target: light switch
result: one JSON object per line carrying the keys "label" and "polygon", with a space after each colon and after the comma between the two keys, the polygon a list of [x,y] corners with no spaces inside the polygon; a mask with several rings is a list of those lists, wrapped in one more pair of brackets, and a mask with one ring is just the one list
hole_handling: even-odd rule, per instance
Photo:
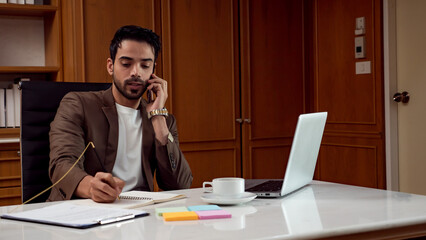
{"label": "light switch", "polygon": [[365,17],[358,17],[360,18],[356,18],[356,29],[364,29],[365,27]]}
{"label": "light switch", "polygon": [[356,18],[355,35],[358,35],[365,34],[365,17],[360,17]]}
{"label": "light switch", "polygon": [[371,61],[365,61],[361,62],[356,62],[356,74],[370,74],[371,72]]}

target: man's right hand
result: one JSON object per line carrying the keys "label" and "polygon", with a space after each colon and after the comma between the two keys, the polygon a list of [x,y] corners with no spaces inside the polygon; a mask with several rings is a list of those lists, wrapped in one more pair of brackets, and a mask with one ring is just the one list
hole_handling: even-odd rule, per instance
{"label": "man's right hand", "polygon": [[113,174],[103,172],[99,172],[94,176],[87,176],[82,179],[77,188],[75,194],[80,197],[86,198],[90,198],[96,202],[113,202],[117,199],[123,188],[126,183],[122,180],[111,175]]}

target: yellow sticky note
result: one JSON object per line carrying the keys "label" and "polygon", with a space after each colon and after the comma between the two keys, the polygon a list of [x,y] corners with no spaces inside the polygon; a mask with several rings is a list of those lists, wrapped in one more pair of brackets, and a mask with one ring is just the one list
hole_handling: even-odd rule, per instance
{"label": "yellow sticky note", "polygon": [[163,217],[165,221],[174,221],[193,220],[198,220],[198,215],[193,211],[189,211],[185,212],[171,212],[163,213]]}

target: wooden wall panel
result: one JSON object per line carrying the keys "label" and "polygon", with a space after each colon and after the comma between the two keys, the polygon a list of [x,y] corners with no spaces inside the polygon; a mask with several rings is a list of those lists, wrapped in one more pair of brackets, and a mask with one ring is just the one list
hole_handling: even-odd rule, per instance
{"label": "wooden wall panel", "polygon": [[[370,187],[378,188],[378,180],[376,177],[378,169],[376,158],[377,156],[377,148],[374,146],[369,146],[330,144],[323,144],[321,148],[321,153],[319,157],[320,160],[318,165],[319,169],[319,176],[321,180],[326,181]],[[332,157],[337,156],[339,157]]]}
{"label": "wooden wall panel", "polygon": [[[382,56],[382,25],[381,0],[317,0],[304,2],[309,4],[309,12],[313,14],[313,18],[308,17],[307,21],[312,21],[312,44],[312,53],[308,53],[313,74],[309,75],[312,82],[314,96],[311,100],[315,111],[325,111],[329,113],[316,175],[316,179],[371,187],[382,188],[386,186],[385,176],[384,129],[383,69]],[[355,23],[357,17],[365,17],[365,45],[366,57],[362,59],[355,59]],[[355,74],[355,63],[368,60],[371,64],[371,74]]]}
{"label": "wooden wall panel", "polygon": [[235,139],[235,110],[238,106],[236,100],[236,88],[238,88],[238,69],[235,69],[234,62],[237,58],[234,51],[235,30],[234,25],[234,9],[232,1],[223,1],[212,0],[208,1],[171,1],[170,8],[170,15],[171,63],[173,85],[172,90],[172,108],[178,120],[181,142],[196,141],[207,141]]}
{"label": "wooden wall panel", "polygon": [[203,181],[208,181],[215,177],[234,176],[241,176],[240,143],[240,125],[234,120],[239,116],[240,106],[238,30],[238,8],[237,1],[221,0],[189,1],[173,1],[165,0],[161,2],[162,12],[162,24],[164,52],[163,58],[164,76],[169,81],[170,91],[170,109],[176,118],[179,131],[180,145],[191,167],[194,177],[193,187],[199,187]]}
{"label": "wooden wall panel", "polygon": [[84,33],[85,63],[85,74],[86,82],[111,82],[110,78],[106,70],[106,60],[109,56],[109,47],[111,39],[118,28],[124,25],[137,25],[152,29],[154,28],[154,7],[153,0],[145,0],[141,1],[129,0],[112,1],[96,0],[84,0],[83,5]]}
{"label": "wooden wall panel", "polygon": [[271,178],[282,179],[284,176],[288,161],[291,145],[280,145],[276,146],[270,146],[262,147],[260,146],[251,148],[252,164],[253,173],[252,174],[252,178],[259,179],[265,179]]}
{"label": "wooden wall panel", "polygon": [[[330,113],[328,119],[328,129],[334,130],[366,131],[374,133],[383,131],[383,79],[382,75],[383,69],[381,60],[383,54],[381,48],[382,39],[381,16],[381,1],[375,0],[346,1],[334,0],[317,0],[316,19],[316,65],[316,79],[315,106],[318,111],[326,110]],[[355,18],[365,16],[366,31],[364,35],[366,39],[366,58],[356,59],[354,55]],[[355,74],[355,62],[371,61],[371,74]]]}
{"label": "wooden wall panel", "polygon": [[[376,60],[374,50],[373,52],[375,42],[374,35],[375,28],[373,23],[374,11],[373,1],[369,0],[346,1],[336,0],[318,0],[318,36],[317,36],[319,48],[318,49],[318,68],[320,69],[318,81],[318,92],[317,101],[318,109],[327,109],[331,113],[328,118],[330,123],[345,123],[376,124],[376,107],[375,96],[377,91],[376,86],[374,67],[372,74],[366,74],[356,75],[355,70],[355,63],[361,61],[370,61],[373,67]],[[366,35],[365,33],[366,43],[366,58],[362,59],[355,59],[354,55],[355,19],[365,15]]]}
{"label": "wooden wall panel", "polygon": [[[271,0],[265,1],[259,0],[241,1],[241,54],[242,118],[250,120],[243,123],[243,177],[248,178],[256,178],[260,177],[271,178],[271,175],[282,177],[282,174],[270,173],[270,166],[260,164],[274,158],[277,154],[275,147],[261,149],[262,154],[256,154],[250,150],[260,147],[285,145],[290,143],[294,133],[298,116],[305,111],[304,55],[303,18],[303,2],[294,0]],[[285,162],[280,165],[285,166]]]}
{"label": "wooden wall panel", "polygon": [[[64,67],[66,72],[64,81],[91,82],[111,82],[111,79],[106,70],[106,61],[109,56],[109,46],[114,34],[118,28],[124,25],[137,25],[155,30],[154,27],[154,0],[127,0],[115,1],[93,0],[77,0],[64,3],[63,13],[65,21],[63,23],[64,35],[70,39],[64,39]],[[72,73],[75,67],[77,74]],[[81,48],[84,48],[82,53]]]}
{"label": "wooden wall panel", "polygon": [[84,59],[85,51],[84,46],[83,23],[83,6],[82,0],[77,0],[73,1],[62,1],[61,8],[62,6],[62,30],[63,62],[63,81],[68,82],[84,82],[85,78],[84,67],[85,63]]}
{"label": "wooden wall panel", "polygon": [[[202,187],[202,183],[205,181],[209,181],[215,178],[220,177],[239,176],[237,165],[236,158],[236,151],[233,149],[210,149],[206,150],[200,149],[195,150],[197,151],[183,151],[184,154],[191,166],[193,173],[194,181],[193,179],[192,187]],[[230,161],[231,158],[235,161]]]}
{"label": "wooden wall panel", "polygon": [[[61,20],[61,11],[58,11],[48,17],[44,18],[45,38],[45,52],[46,50],[45,59],[45,66],[51,66],[58,67],[61,65],[62,57],[61,48],[62,50],[61,39],[61,26],[60,28]],[[55,0],[51,2],[52,6],[57,6],[61,10],[61,1]],[[59,78],[60,80],[60,73]]]}
{"label": "wooden wall panel", "polygon": [[250,125],[250,139],[276,138],[292,136],[298,115],[304,110],[303,77],[303,32],[302,1],[288,0],[251,0],[249,4],[249,52],[250,56],[249,69],[249,106],[247,114],[252,121]]}

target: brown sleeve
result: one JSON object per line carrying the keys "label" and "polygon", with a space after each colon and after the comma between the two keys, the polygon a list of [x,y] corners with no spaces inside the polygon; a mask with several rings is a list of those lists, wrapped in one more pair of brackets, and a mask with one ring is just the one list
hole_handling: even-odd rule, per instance
{"label": "brown sleeve", "polygon": [[168,127],[173,139],[172,142],[169,138],[167,144],[163,146],[158,140],[155,140],[156,149],[157,167],[157,182],[160,188],[164,190],[170,190],[190,188],[193,178],[191,170],[189,165],[182,152],[179,147],[178,133],[177,130],[176,121],[173,115],[169,115],[167,119],[167,123]]}
{"label": "brown sleeve", "polygon": [[[83,126],[84,115],[83,112],[83,106],[77,94],[73,93],[69,93],[62,100],[54,120],[51,124],[51,129],[49,134],[50,138],[50,154],[49,175],[52,182],[53,183],[57,182],[72,166],[84,150],[85,146]],[[49,199],[50,200],[62,200],[71,199],[72,196],[79,183],[87,174],[83,169],[84,156],[78,163],[64,179],[55,186]]]}

